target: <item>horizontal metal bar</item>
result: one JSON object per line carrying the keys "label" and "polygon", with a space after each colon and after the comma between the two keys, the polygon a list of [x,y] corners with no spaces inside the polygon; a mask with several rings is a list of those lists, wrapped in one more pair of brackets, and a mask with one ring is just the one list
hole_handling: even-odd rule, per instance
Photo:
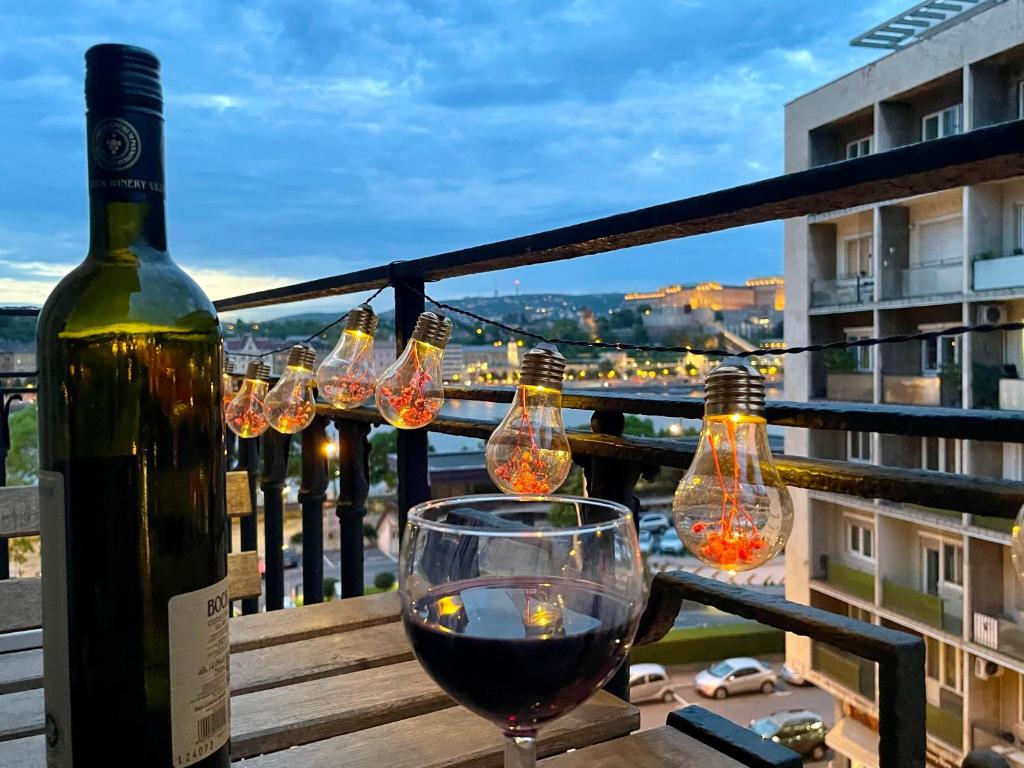
{"label": "horizontal metal bar", "polygon": [[38,377],[38,371],[0,371],[0,379],[13,378],[34,378]]}
{"label": "horizontal metal bar", "polygon": [[429,281],[579,257],[768,221],[830,211],[902,197],[1024,175],[1024,122],[1017,120],[950,137],[929,141],[647,208],[512,239],[224,299],[215,303],[219,312],[291,302],[376,289],[394,279],[413,277]]}
{"label": "horizontal metal bar", "polygon": [[[818,401],[807,403],[788,401],[767,401],[766,418],[770,424],[813,429],[842,430],[907,435],[1024,443],[1024,412],[1016,411],[885,405]],[[660,416],[700,420],[703,416],[703,399],[666,396],[650,393],[609,393],[595,394],[593,390],[568,389],[563,392],[562,406],[566,408],[584,410],[607,410],[640,415]],[[501,403],[511,403],[515,391],[513,387],[454,387],[445,388],[445,398]]]}
{"label": "horizontal metal bar", "polygon": [[[1024,482],[978,478],[952,474],[776,454],[773,458],[782,480],[793,487],[872,499],[876,498],[971,514],[1013,519],[1024,504]],[[571,449],[575,454],[627,460],[686,469],[692,460],[696,450],[696,441],[692,439],[617,437],[576,430],[567,430]],[[498,422],[462,418],[438,417],[427,427],[431,431],[487,440]],[[365,408],[343,410],[320,404],[318,411],[335,417],[382,423],[382,418],[375,409]]]}
{"label": "horizontal metal bar", "polygon": [[671,572],[655,576],[637,638],[637,644],[651,643],[664,636],[673,626],[683,600],[689,600],[790,632],[830,644],[861,657],[879,663],[879,768],[923,768],[925,752],[925,727],[924,644],[922,639],[914,635],[858,621],[820,609],[794,603],[777,596],[744,588],[683,572]]}
{"label": "horizontal metal bar", "polygon": [[668,714],[666,724],[750,768],[802,768],[802,758],[795,752],[781,745],[762,738],[751,730],[696,705],[691,705]]}

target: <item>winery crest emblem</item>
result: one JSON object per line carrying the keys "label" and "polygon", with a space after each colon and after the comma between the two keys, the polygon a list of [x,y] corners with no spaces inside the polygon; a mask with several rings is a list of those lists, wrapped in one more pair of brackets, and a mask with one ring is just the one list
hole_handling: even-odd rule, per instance
{"label": "winery crest emblem", "polygon": [[122,171],[132,167],[138,160],[141,149],[141,143],[138,131],[132,124],[121,118],[109,118],[101,121],[94,127],[91,139],[91,151],[94,162],[103,169],[110,171]]}

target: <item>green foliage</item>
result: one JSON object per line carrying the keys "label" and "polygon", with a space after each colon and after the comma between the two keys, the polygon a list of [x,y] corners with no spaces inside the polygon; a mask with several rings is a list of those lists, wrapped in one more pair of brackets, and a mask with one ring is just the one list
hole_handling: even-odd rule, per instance
{"label": "green foliage", "polygon": [[643,417],[628,413],[625,417],[625,425],[623,434],[640,437],[656,437],[657,435],[653,422],[650,418]]}
{"label": "green foliage", "polygon": [[584,477],[582,469],[578,466],[573,466],[564,484],[558,489],[557,493],[563,495],[584,496]]}
{"label": "green foliage", "polygon": [[371,543],[375,543],[378,538],[378,533],[376,527],[369,523],[364,523],[362,530],[364,539],[365,539]]}
{"label": "green foliage", "polygon": [[851,372],[857,370],[857,358],[855,350],[851,349],[831,349],[825,351],[824,356],[825,370],[832,372]]}
{"label": "green foliage", "polygon": [[36,483],[38,468],[38,436],[37,407],[35,403],[12,412],[10,417],[11,449],[7,459],[8,485],[30,485]]}
{"label": "green foliage", "polygon": [[374,432],[370,439],[371,448],[369,458],[369,477],[371,484],[384,482],[393,487],[396,482],[396,474],[389,468],[387,458],[389,453],[395,453],[397,449],[397,442],[398,432],[394,429],[381,429]]}
{"label": "green foliage", "polygon": [[29,555],[35,552],[35,547],[38,537],[21,537],[9,539],[9,562],[17,566],[24,565],[27,561]]}
{"label": "green foliage", "polygon": [[291,544],[297,546],[301,546],[303,542],[303,531],[298,531],[292,535],[289,539]]}
{"label": "green foliage", "polygon": [[29,342],[35,340],[36,322],[36,318],[30,317],[0,316],[0,339],[23,342]]}
{"label": "green foliage", "polygon": [[325,602],[333,601],[335,597],[335,587],[338,582],[338,580],[332,577],[324,577],[322,584],[324,598]]}
{"label": "green foliage", "polygon": [[990,250],[986,250],[973,255],[973,261],[980,261],[994,259],[998,257],[998,254],[995,252]]}
{"label": "green foliage", "polygon": [[390,591],[397,581],[395,574],[390,572],[379,572],[374,579],[374,586],[381,591]]}
{"label": "green foliage", "polygon": [[588,338],[576,320],[570,319],[557,319],[551,323],[549,331],[551,337],[567,339],[576,339],[580,340]]}
{"label": "green foliage", "polygon": [[665,665],[716,661],[724,658],[754,656],[784,652],[785,635],[782,631],[751,622],[740,623],[709,627],[673,629],[661,640],[653,644],[632,648],[631,663],[653,662]]}
{"label": "green foliage", "polygon": [[999,381],[1004,375],[1003,367],[999,365],[975,363],[972,370],[973,379],[972,383],[973,407],[985,409],[999,409]]}

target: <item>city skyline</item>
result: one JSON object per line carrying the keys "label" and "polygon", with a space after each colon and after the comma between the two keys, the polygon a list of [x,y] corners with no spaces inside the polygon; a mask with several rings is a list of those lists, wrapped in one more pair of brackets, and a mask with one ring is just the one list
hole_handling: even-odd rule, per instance
{"label": "city skyline", "polygon": [[[782,171],[782,106],[788,98],[877,57],[879,53],[848,47],[849,38],[902,8],[903,2],[879,2],[850,11],[838,3],[780,17],[751,2],[722,8],[690,0],[636,12],[598,3],[577,2],[555,8],[437,9],[397,3],[383,16],[367,6],[296,13],[273,5],[239,11],[226,4],[177,3],[164,15],[92,3],[9,12],[0,18],[6,41],[0,52],[0,103],[22,118],[0,128],[10,145],[22,147],[0,160],[9,181],[0,196],[0,303],[37,303],[84,254],[87,231],[81,53],[93,43],[114,38],[151,47],[165,64],[170,251],[215,298],[516,236],[762,178]],[[628,291],[677,280],[733,282],[752,274],[781,272],[781,226],[775,223],[645,248],[626,277],[612,255],[590,257],[586,272],[559,263],[450,282],[439,297],[512,292],[515,279],[526,294],[555,283],[577,292]]]}

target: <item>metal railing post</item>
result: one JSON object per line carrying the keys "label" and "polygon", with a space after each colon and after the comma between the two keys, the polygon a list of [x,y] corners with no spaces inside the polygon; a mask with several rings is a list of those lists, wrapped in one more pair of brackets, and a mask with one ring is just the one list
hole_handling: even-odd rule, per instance
{"label": "metal railing post", "polygon": [[284,604],[283,541],[284,492],[291,436],[269,429],[263,436],[263,468],[261,486],[264,496],[264,549],[265,571],[265,602],[267,611],[282,609]]}
{"label": "metal railing post", "polygon": [[[6,464],[7,456],[11,447],[11,439],[9,419],[10,415],[10,408],[13,402],[21,400],[21,396],[17,394],[6,396],[0,389],[0,487],[6,486],[7,476]],[[0,580],[10,579],[9,546],[9,540],[5,537],[0,537]]]}
{"label": "metal railing post", "polygon": [[[250,502],[252,513],[239,519],[239,526],[240,551],[256,551],[258,546],[257,491],[260,478],[260,438],[239,438],[238,443],[238,467],[247,471],[249,484]],[[241,599],[243,615],[259,613],[259,597]]]}
{"label": "metal railing post", "polygon": [[[659,470],[659,466],[642,464],[625,458],[608,458],[592,456],[582,458],[577,462],[583,467],[587,496],[620,503],[632,510],[634,514],[634,525],[640,508],[640,502],[633,489],[641,476],[652,480]],[[591,418],[591,429],[595,434],[622,437],[625,425],[624,413],[617,411],[595,411]],[[605,686],[605,690],[628,702],[629,663],[628,656],[614,676]]]}
{"label": "metal railing post", "polygon": [[[430,498],[428,464],[428,432],[426,428],[412,430],[399,430],[397,441],[398,509],[399,535],[404,531],[408,509]],[[424,281],[420,278],[403,278],[394,280],[396,351],[400,355],[407,344],[417,320],[425,307],[423,295]]]}
{"label": "metal railing post", "polygon": [[326,434],[327,418],[318,414],[309,426],[302,432],[301,487],[298,496],[302,509],[302,550],[303,604],[322,603],[324,598],[323,589],[323,510],[328,482],[328,458],[326,452],[329,443]]}
{"label": "metal railing post", "polygon": [[338,433],[339,488],[336,503],[336,512],[339,522],[341,597],[345,598],[361,596],[364,592],[364,567],[363,524],[366,513],[366,502],[369,490],[369,460],[370,444],[368,440],[370,424],[338,417],[335,422]]}

